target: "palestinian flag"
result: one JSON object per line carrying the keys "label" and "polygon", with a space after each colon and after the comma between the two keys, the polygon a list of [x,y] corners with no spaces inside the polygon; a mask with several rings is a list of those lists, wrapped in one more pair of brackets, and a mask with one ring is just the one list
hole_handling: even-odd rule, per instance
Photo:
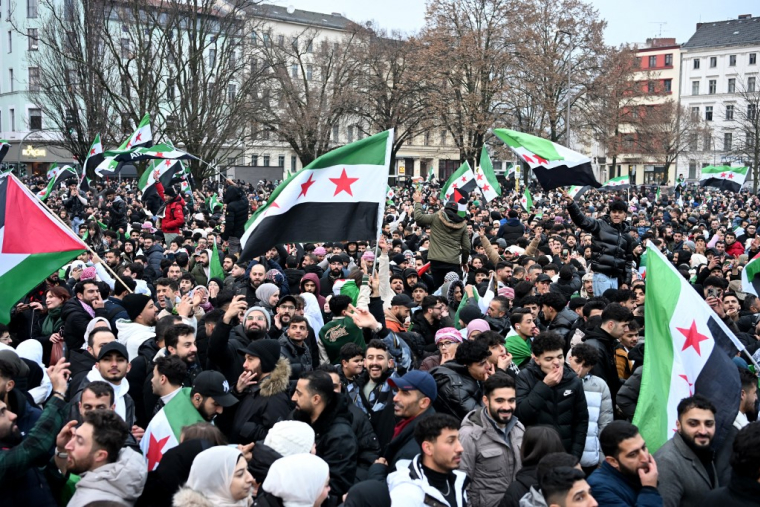
{"label": "palestinian flag", "polygon": [[207,209],[213,214],[215,208],[223,206],[223,203],[219,201],[218,196],[215,192],[213,195],[205,199],[205,204]]}
{"label": "palestinian flag", "polygon": [[[145,114],[137,128],[121,146],[116,150],[121,152],[140,147],[151,147],[153,143],[152,133],[149,114]],[[115,158],[110,156],[106,153],[103,161],[96,166],[95,173],[102,178],[104,173],[112,175],[118,172],[120,164]]]}
{"label": "palestinian flag", "polygon": [[212,253],[210,257],[209,267],[210,271],[210,278],[216,277],[224,281],[225,275],[222,265],[222,260],[219,254],[217,243],[215,236],[214,241],[212,248]]}
{"label": "palestinian flag", "polygon": [[169,143],[150,146],[152,147],[141,147],[123,150],[110,150],[105,152],[105,156],[109,157],[118,162],[133,162],[145,160],[152,160],[159,159],[168,161],[198,159],[194,156],[181,150],[176,149]]}
{"label": "palestinian flag", "polygon": [[602,186],[602,189],[608,190],[611,189],[625,188],[630,187],[630,179],[628,175],[611,178],[609,181]]}
{"label": "palestinian flag", "polygon": [[99,134],[97,134],[92,144],[87,157],[84,163],[82,171],[82,179],[80,183],[80,188],[84,189],[85,191],[89,189],[89,179],[87,175],[87,169],[91,168],[93,172],[104,160],[103,147]]}
{"label": "palestinian flag", "polygon": [[13,306],[25,297],[27,293],[43,281],[51,274],[84,251],[86,247],[73,231],[51,216],[38,201],[36,197],[11,172],[0,177],[0,322],[7,324],[10,320],[10,313]]}
{"label": "palestinian flag", "polygon": [[463,197],[462,191],[469,193],[477,187],[475,175],[467,161],[465,161],[456,172],[454,172],[441,189],[440,198],[443,201],[451,201],[458,203]]}
{"label": "palestinian flag", "polygon": [[760,295],[760,257],[756,256],[747,263],[742,271],[742,291],[756,296]]}
{"label": "palestinian flag", "polygon": [[495,198],[501,195],[501,188],[497,180],[494,172],[492,163],[487,151],[486,145],[484,144],[481,152],[480,165],[476,169],[476,182],[482,193],[486,201],[490,201]]}
{"label": "palestinian flag", "polygon": [[36,194],[40,200],[44,201],[49,197],[50,193],[59,188],[62,183],[73,178],[79,181],[79,174],[71,165],[65,165],[67,166],[53,168],[49,173],[51,177],[46,188]]}
{"label": "palestinian flag", "polygon": [[2,161],[7,154],[11,146],[10,142],[6,140],[0,140],[0,162],[3,162]]}
{"label": "palestinian flag", "polygon": [[187,387],[180,390],[151,420],[140,443],[140,448],[147,461],[149,471],[155,470],[166,452],[179,444],[180,437],[182,428],[200,422],[204,422],[204,419],[192,403],[190,396],[191,388]]}
{"label": "palestinian flag", "polygon": [[593,187],[586,185],[581,186],[575,185],[569,188],[567,192],[576,202],[588,191]]}
{"label": "palestinian flag", "polygon": [[714,166],[709,166],[702,169],[699,185],[702,187],[708,186],[734,192],[739,192],[745,181],[748,171],[748,167]]}
{"label": "palestinian flag", "polygon": [[180,161],[168,160],[153,160],[148,168],[142,175],[138,183],[138,186],[142,193],[142,200],[144,201],[150,195],[156,192],[155,187],[155,183],[160,181],[164,187],[169,186],[173,177],[178,174],[183,173],[185,169]]}
{"label": "palestinian flag", "polygon": [[640,396],[633,423],[638,427],[651,453],[660,448],[676,432],[677,406],[681,400],[694,394],[700,394],[710,399],[717,409],[714,447],[719,448],[727,430],[731,428],[740,404],[740,384],[738,371],[732,359],[743,346],[715,313],[659,250],[650,244],[647,250],[646,299],[647,317],[645,321],[646,347]]}
{"label": "palestinian flag", "polygon": [[533,207],[533,202],[531,194],[528,188],[526,187],[520,202],[522,206],[526,211],[530,212]]}
{"label": "palestinian flag", "polygon": [[390,205],[394,205],[395,192],[394,191],[390,186],[387,186],[386,193],[386,203]]}
{"label": "palestinian flag", "polygon": [[548,191],[562,186],[579,185],[589,185],[596,188],[601,186],[593,174],[590,158],[584,155],[552,142],[532,135],[506,129],[496,129],[492,132],[508,145],[511,150],[527,163],[543,188]]}
{"label": "palestinian flag", "polygon": [[393,136],[393,130],[389,130],[338,148],[319,157],[277,187],[265,205],[258,208],[246,225],[246,231],[241,240],[243,247],[240,259],[245,261],[264,253],[275,244],[359,240],[375,240],[380,231],[384,213],[388,174]]}

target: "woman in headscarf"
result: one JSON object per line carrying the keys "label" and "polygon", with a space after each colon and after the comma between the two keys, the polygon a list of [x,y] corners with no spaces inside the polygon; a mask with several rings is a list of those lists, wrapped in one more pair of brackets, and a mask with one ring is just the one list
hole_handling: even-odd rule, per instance
{"label": "woman in headscarf", "polygon": [[305,301],[304,316],[315,333],[318,333],[324,325],[324,321],[320,307],[316,296],[308,292],[301,292],[300,297]]}
{"label": "woman in headscarf", "polygon": [[256,298],[260,301],[259,305],[267,310],[270,315],[270,320],[274,318],[275,310],[280,297],[280,288],[276,285],[272,283],[262,283],[255,291]]}
{"label": "woman in headscarf", "polygon": [[173,503],[174,507],[248,507],[252,505],[253,478],[247,469],[247,463],[241,452],[237,449],[225,446],[216,446],[199,453],[194,459],[186,485],[174,495]]}
{"label": "woman in headscarf", "polygon": [[[43,364],[49,364],[51,352],[53,344],[63,341],[63,336],[60,334],[63,327],[63,322],[61,318],[61,312],[64,304],[71,296],[67,290],[63,287],[53,287],[46,292],[46,306],[44,309],[40,303],[31,303],[32,308],[35,310],[35,318],[33,321],[33,330],[32,337],[42,345],[42,358]],[[46,308],[47,314],[40,312]]]}
{"label": "woman in headscarf", "polygon": [[279,459],[272,464],[262,486],[263,491],[257,498],[257,507],[320,507],[329,495],[329,468],[326,462],[317,456],[309,454],[296,454]]}
{"label": "woman in headscarf", "polygon": [[19,357],[36,363],[40,368],[42,372],[42,379],[40,383],[35,385],[29,384],[26,388],[27,392],[31,395],[36,403],[40,406],[46,400],[52,391],[52,385],[49,377],[46,371],[46,366],[42,363],[43,353],[43,349],[41,343],[35,340],[25,340],[19,344],[16,350]]}

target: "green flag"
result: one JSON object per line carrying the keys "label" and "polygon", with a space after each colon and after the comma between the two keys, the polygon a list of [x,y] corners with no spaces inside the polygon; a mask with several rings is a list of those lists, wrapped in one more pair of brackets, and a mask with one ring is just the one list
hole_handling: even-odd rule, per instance
{"label": "green flag", "polygon": [[533,206],[533,203],[531,194],[528,188],[526,186],[523,196],[520,201],[522,206],[526,211],[530,212]]}
{"label": "green flag", "polygon": [[212,249],[212,253],[209,265],[210,273],[210,279],[215,277],[224,280],[225,274],[222,265],[222,261],[219,254],[216,239],[215,237]]}
{"label": "green flag", "polygon": [[[454,319],[454,325],[457,330],[459,330],[463,327],[460,324],[460,313],[467,303],[469,299],[466,291],[467,290],[463,291],[463,296],[457,309]],[[479,301],[479,296],[477,291],[473,286],[473,298],[477,304]]]}
{"label": "green flag", "polygon": [[483,145],[480,161],[480,166],[476,168],[475,174],[476,178],[476,182],[482,193],[486,201],[490,201],[495,198],[501,195],[501,188],[495,175],[490,157],[489,157],[486,145]]}

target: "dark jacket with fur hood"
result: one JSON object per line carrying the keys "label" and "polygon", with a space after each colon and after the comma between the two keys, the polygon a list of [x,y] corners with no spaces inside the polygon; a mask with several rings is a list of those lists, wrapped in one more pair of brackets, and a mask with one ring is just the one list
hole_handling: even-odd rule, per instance
{"label": "dark jacket with fur hood", "polygon": [[430,237],[430,246],[427,257],[428,261],[436,261],[457,265],[466,263],[470,252],[470,241],[465,220],[457,215],[455,211],[446,209],[440,210],[436,213],[428,214],[423,213],[421,203],[416,203],[414,209],[414,221],[421,226],[430,226],[431,230]]}
{"label": "dark jacket with fur hood", "polygon": [[291,409],[291,404],[288,389],[291,368],[287,359],[280,358],[271,374],[259,383],[254,385],[240,397],[240,402],[233,420],[233,442],[246,444],[264,439],[269,430],[277,422],[285,419]]}

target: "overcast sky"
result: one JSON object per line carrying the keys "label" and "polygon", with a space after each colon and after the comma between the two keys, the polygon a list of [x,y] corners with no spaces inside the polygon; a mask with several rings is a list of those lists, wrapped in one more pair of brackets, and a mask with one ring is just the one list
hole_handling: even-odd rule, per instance
{"label": "overcast sky", "polygon": [[[694,32],[697,22],[736,19],[739,14],[750,14],[760,17],[760,2],[756,0],[730,0],[726,1],[704,0],[591,0],[592,4],[599,10],[601,17],[607,20],[608,24],[605,34],[607,44],[644,42],[647,38],[661,35],[665,37],[676,37],[678,43],[686,42]],[[329,13],[338,12],[355,21],[375,21],[385,28],[410,33],[418,31],[424,24],[425,0],[385,0],[378,2],[363,0],[274,0],[273,3],[285,6],[291,5],[298,9]]]}

